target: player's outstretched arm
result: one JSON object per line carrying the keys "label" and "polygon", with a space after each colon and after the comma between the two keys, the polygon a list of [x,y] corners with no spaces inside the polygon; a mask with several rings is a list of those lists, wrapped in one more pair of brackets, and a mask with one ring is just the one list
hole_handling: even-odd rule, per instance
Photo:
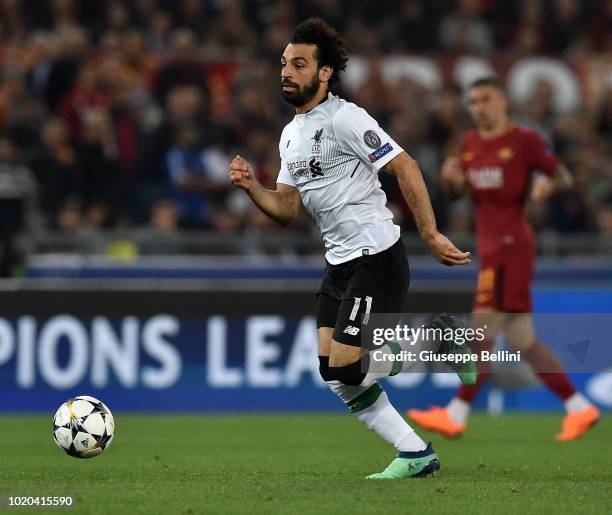
{"label": "player's outstretched arm", "polygon": [[277,184],[277,190],[269,190],[263,187],[255,177],[250,163],[238,155],[230,162],[229,173],[230,182],[234,185],[243,189],[248,194],[259,209],[269,217],[284,226],[297,217],[301,203],[301,199],[297,189],[285,184]]}
{"label": "player's outstretched arm", "polygon": [[386,172],[396,176],[400,188],[414,216],[421,237],[428,246],[433,256],[441,263],[448,265],[464,265],[470,262],[470,253],[461,251],[445,236],[438,231],[430,200],[421,172],[417,163],[406,152],[402,152],[388,163],[384,168]]}

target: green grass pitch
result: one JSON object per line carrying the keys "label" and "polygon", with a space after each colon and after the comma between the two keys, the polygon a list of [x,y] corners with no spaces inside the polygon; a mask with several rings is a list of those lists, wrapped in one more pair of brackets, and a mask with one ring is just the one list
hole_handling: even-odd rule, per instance
{"label": "green grass pitch", "polygon": [[[612,514],[612,432],[606,419],[578,442],[558,444],[552,439],[559,426],[561,415],[508,415],[497,417],[473,416],[467,435],[452,442],[435,435],[420,433],[433,441],[443,466],[435,478],[389,481],[364,480],[365,475],[383,469],[393,457],[392,449],[348,415],[269,415],[145,416],[116,414],[117,436],[106,454],[89,460],[77,460],[66,455],[51,441],[51,416],[0,416],[0,495],[74,495],[76,505],[66,513],[127,514],[141,513],[196,514],[399,514],[403,513],[470,514],[520,513],[525,514]],[[32,512],[45,512],[49,508],[35,508]]]}

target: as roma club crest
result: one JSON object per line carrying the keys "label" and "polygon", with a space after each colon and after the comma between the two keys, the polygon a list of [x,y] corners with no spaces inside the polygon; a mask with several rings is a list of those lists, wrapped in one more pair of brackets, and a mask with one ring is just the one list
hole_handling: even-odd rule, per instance
{"label": "as roma club crest", "polygon": [[461,155],[463,161],[468,162],[474,159],[474,154],[475,153],[467,151],[469,152],[465,152]]}
{"label": "as roma club crest", "polygon": [[514,155],[514,153],[512,149],[508,147],[504,147],[500,149],[498,153],[498,157],[502,160],[507,161],[511,159]]}

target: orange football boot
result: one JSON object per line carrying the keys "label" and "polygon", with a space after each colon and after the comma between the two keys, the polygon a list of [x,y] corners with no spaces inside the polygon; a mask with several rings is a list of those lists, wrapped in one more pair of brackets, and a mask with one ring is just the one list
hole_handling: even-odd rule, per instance
{"label": "orange football boot", "polygon": [[466,424],[460,424],[452,420],[448,409],[434,406],[427,410],[420,410],[412,409],[407,412],[407,416],[413,421],[425,429],[437,432],[448,438],[454,438],[460,436],[466,429]]}
{"label": "orange football boot", "polygon": [[562,429],[560,433],[556,435],[555,439],[558,441],[570,441],[575,440],[581,436],[600,419],[600,411],[593,405],[592,405],[582,411],[570,412],[564,417],[562,424]]}

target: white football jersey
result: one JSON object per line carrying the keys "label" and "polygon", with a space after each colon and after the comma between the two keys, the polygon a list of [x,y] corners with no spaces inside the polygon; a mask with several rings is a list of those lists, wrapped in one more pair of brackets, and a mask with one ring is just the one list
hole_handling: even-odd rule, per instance
{"label": "white football jersey", "polygon": [[339,264],[363,255],[374,254],[390,248],[400,237],[399,226],[393,224],[393,215],[386,205],[386,196],[378,179],[378,171],[400,153],[403,149],[383,131],[375,120],[362,108],[329,93],[327,99],[307,113],[299,114],[284,128],[279,144],[281,168],[276,182],[298,188],[304,205],[321,231],[326,250],[326,260],[332,264]]}

